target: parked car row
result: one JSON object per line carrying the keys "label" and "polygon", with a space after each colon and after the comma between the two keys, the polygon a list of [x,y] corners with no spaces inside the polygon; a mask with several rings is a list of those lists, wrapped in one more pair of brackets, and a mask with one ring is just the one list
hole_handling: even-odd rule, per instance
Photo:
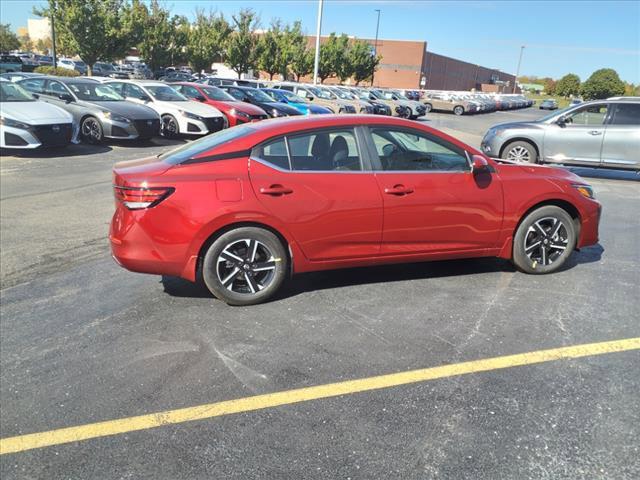
{"label": "parked car row", "polygon": [[473,92],[423,91],[421,97],[421,101],[426,107],[428,112],[432,110],[437,111],[444,111],[451,112],[457,115],[491,112],[499,110],[508,110],[531,107],[535,102],[527,98],[523,95],[513,94],[492,94]]}

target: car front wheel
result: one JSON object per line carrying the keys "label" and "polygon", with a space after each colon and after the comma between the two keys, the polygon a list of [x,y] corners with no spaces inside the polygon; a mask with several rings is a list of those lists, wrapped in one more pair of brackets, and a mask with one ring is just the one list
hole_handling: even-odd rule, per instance
{"label": "car front wheel", "polygon": [[464,108],[461,106],[456,106],[453,111],[455,115],[459,116],[463,114],[464,112]]}
{"label": "car front wheel", "polygon": [[432,106],[430,103],[426,103],[424,104],[425,108],[425,113],[427,113],[431,112],[433,107]]}
{"label": "car front wheel", "polygon": [[175,138],[179,133],[179,126],[176,118],[171,115],[167,114],[161,117],[162,124],[161,127],[161,131],[162,135],[168,138]]}
{"label": "car front wheel", "polygon": [[288,260],[285,248],[279,238],[269,230],[253,227],[242,227],[228,231],[215,240],[205,254],[202,266],[202,276],[207,287],[215,296],[230,305],[244,306],[264,302],[276,293],[286,278],[288,271]]}
{"label": "car front wheel", "polygon": [[103,141],[103,130],[101,125],[98,119],[94,117],[87,117],[82,121],[81,128],[81,133],[82,139],[89,143],[93,144],[97,144]]}
{"label": "car front wheel", "polygon": [[543,274],[555,272],[562,266],[574,250],[576,243],[576,228],[570,215],[562,208],[550,205],[536,209],[525,217],[519,226],[514,237],[513,254],[513,261],[517,268],[526,273],[533,274]]}
{"label": "car front wheel", "polygon": [[533,145],[524,141],[517,141],[509,144],[505,147],[502,153],[502,158],[520,163],[537,163],[537,151]]}

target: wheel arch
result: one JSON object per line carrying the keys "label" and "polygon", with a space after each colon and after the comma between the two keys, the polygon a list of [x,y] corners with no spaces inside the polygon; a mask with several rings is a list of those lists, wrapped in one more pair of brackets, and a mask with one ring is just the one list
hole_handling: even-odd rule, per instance
{"label": "wheel arch", "polygon": [[293,256],[291,243],[279,230],[272,226],[258,221],[239,221],[227,224],[213,231],[203,242],[198,250],[195,266],[195,278],[199,283],[202,279],[202,266],[205,254],[211,245],[222,235],[237,228],[250,227],[260,228],[271,232],[280,240],[285,250],[289,264],[289,276],[293,275]]}
{"label": "wheel arch", "polygon": [[515,142],[520,141],[528,143],[532,145],[536,151],[537,158],[540,163],[542,161],[540,153],[540,149],[536,141],[528,137],[522,136],[516,136],[516,137],[506,140],[502,145],[499,152],[499,157],[502,158],[502,155],[507,146]]}

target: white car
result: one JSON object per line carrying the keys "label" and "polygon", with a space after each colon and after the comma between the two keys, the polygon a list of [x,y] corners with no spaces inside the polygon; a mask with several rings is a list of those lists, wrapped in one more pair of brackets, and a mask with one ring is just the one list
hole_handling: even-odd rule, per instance
{"label": "white car", "polygon": [[20,86],[4,79],[0,79],[0,148],[33,149],[40,147],[66,146],[71,142],[75,130],[72,117],[69,113],[58,107],[36,99],[27,91]]}
{"label": "white car", "polygon": [[162,133],[169,138],[180,134],[187,135],[203,135],[215,132],[228,127],[228,122],[226,118],[219,110],[212,106],[193,101],[182,95],[165,83],[156,81],[132,81],[107,79],[109,80],[99,80],[109,85],[127,100],[148,106],[153,109],[160,115],[162,122]]}

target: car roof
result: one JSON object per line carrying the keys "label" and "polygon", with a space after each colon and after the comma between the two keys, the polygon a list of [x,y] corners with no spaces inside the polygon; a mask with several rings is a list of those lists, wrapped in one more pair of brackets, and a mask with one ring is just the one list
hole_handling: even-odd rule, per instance
{"label": "car roof", "polygon": [[63,83],[87,83],[92,84],[99,83],[98,80],[93,79],[89,77],[51,77],[62,82]]}

